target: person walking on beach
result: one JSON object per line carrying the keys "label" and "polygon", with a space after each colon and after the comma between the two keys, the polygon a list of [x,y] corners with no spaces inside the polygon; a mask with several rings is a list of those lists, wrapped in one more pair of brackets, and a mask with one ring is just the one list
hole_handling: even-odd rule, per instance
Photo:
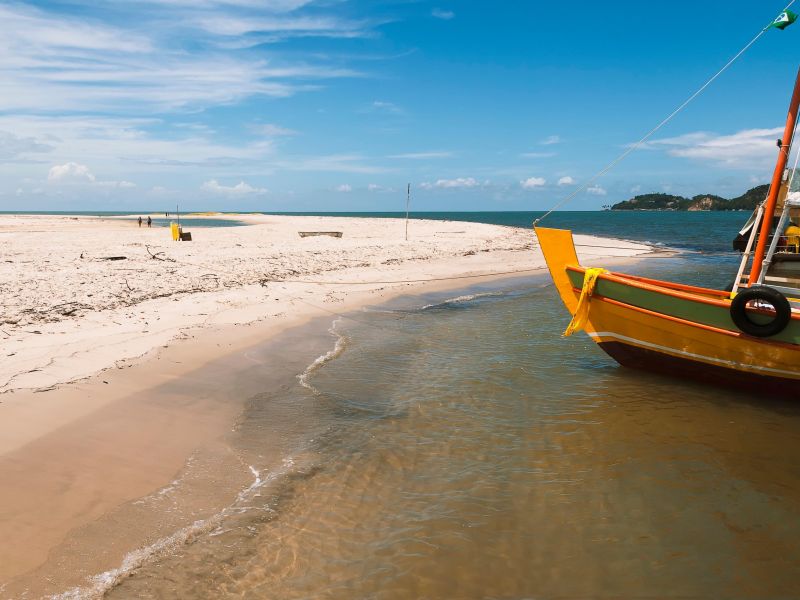
{"label": "person walking on beach", "polygon": [[147,227],[150,228],[152,223],[152,220],[150,216],[148,216],[147,219]]}
{"label": "person walking on beach", "polygon": [[138,219],[138,225],[140,229],[142,225],[142,220],[141,215]]}

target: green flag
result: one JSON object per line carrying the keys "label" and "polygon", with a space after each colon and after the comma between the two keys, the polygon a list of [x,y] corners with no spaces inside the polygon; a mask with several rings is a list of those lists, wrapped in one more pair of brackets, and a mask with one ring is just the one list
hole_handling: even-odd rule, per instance
{"label": "green flag", "polygon": [[779,15],[774,21],[771,26],[781,30],[785,29],[787,27],[796,21],[798,17],[798,15],[788,10],[786,10]]}

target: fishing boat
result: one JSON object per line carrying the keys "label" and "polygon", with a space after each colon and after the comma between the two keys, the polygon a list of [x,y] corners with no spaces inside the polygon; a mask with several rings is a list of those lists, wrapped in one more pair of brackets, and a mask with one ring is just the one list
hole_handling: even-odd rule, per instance
{"label": "fishing boat", "polygon": [[743,256],[730,289],[724,290],[686,285],[609,271],[597,266],[582,265],[577,257],[571,231],[534,226],[548,268],[562,301],[573,317],[565,335],[582,329],[610,356],[624,366],[649,370],[680,378],[690,378],[741,388],[784,392],[800,390],[800,226],[800,193],[788,193],[796,168],[787,169],[800,103],[800,69],[797,75],[782,139],[777,142],[778,156],[768,193],[739,235]]}

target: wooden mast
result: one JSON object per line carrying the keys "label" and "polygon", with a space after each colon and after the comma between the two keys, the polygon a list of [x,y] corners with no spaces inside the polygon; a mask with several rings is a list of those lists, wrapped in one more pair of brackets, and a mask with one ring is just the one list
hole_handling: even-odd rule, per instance
{"label": "wooden mast", "polygon": [[784,133],[779,144],[779,151],[778,158],[772,178],[768,196],[765,206],[758,240],[748,281],[748,285],[752,286],[757,282],[761,272],[767,243],[771,230],[776,205],[792,142],[800,101],[800,68],[797,75],[793,93],[786,121]]}

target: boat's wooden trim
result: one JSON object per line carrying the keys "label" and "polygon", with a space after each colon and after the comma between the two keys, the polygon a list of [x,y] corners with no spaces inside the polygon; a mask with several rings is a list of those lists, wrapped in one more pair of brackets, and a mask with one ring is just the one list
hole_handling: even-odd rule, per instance
{"label": "boat's wooden trim", "polygon": [[[655,286],[644,286],[618,278],[599,279],[592,298],[605,298],[615,300],[625,306],[644,309],[665,319],[669,317],[683,321],[708,327],[712,330],[727,331],[737,336],[741,333],[740,329],[735,325],[731,317],[729,303],[722,306],[710,303],[699,302],[697,295],[677,294],[670,294]],[[774,336],[758,339],[768,344],[783,344],[789,347],[800,347],[800,321],[795,319],[790,321],[786,328]],[[580,271],[569,270],[573,285],[573,294],[579,293],[583,275]],[[753,310],[764,315],[771,316],[769,311]],[[751,336],[744,336],[751,339],[756,339]]]}
{"label": "boat's wooden trim", "polygon": [[602,301],[593,296],[586,332],[595,342],[620,341],[667,354],[679,356],[686,359],[741,371],[786,378],[797,379],[800,388],[800,346],[729,332],[720,331],[681,319],[667,318],[660,314],[645,310],[638,310],[626,304]]}
{"label": "boat's wooden trim", "polygon": [[736,338],[743,338],[748,339],[754,342],[768,343],[772,346],[778,346],[790,350],[798,350],[798,345],[778,340],[762,338],[748,335],[740,331],[729,330],[661,313],[644,308],[632,305],[610,298],[599,295],[595,295],[591,298],[593,302],[597,300],[645,314],[653,317],[660,318],[677,323]]}
{"label": "boat's wooden trim", "polygon": [[604,302],[645,314],[670,321],[702,329],[716,333],[738,337],[742,336],[742,332],[733,331],[694,321],[662,313],[633,305],[601,295],[596,294],[592,296],[592,301],[598,300]]}
{"label": "boat's wooden trim", "polygon": [[[695,288],[691,286],[683,286],[681,284],[672,284],[675,286],[681,286],[688,290],[672,289],[655,280],[650,280],[657,283],[648,283],[636,280],[625,275],[607,273],[603,273],[599,278],[658,293],[674,297],[719,307],[729,308],[730,304],[730,300],[718,300],[705,297],[700,290],[705,288]],[[585,272],[585,267],[567,266],[567,270],[579,273]]]}
{"label": "boat's wooden trim", "polygon": [[608,274],[618,277],[662,287],[688,292],[716,296],[723,298],[730,298],[730,292],[726,291],[700,287],[677,283],[664,281],[612,271]]}
{"label": "boat's wooden trim", "polygon": [[[624,274],[604,273],[599,276],[599,280],[605,280],[643,290],[692,302],[696,302],[706,305],[721,308],[730,311],[731,299],[717,300],[703,296],[704,288],[651,280],[653,283],[639,281],[637,277],[632,277]],[[568,271],[581,274],[585,272],[585,266],[566,266]],[[794,321],[800,321],[800,312],[793,310],[790,318]],[[690,291],[682,291],[679,287],[685,288]]]}

